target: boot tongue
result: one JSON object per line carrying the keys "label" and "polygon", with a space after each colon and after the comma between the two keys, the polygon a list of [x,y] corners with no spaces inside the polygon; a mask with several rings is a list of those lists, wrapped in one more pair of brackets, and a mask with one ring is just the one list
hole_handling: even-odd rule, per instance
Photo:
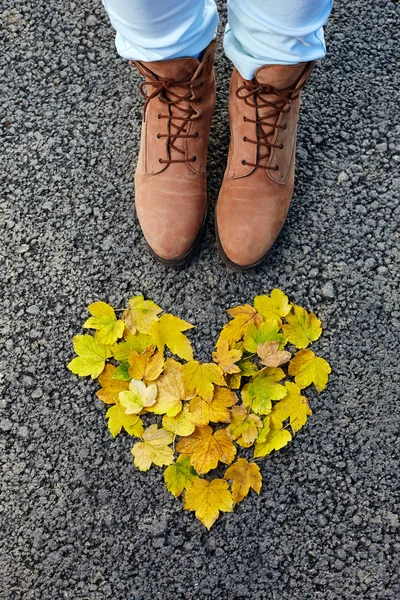
{"label": "boot tongue", "polygon": [[169,79],[177,82],[191,79],[196,71],[200,63],[196,58],[189,58],[179,58],[166,61],[159,61],[142,63],[157,79]]}
{"label": "boot tongue", "polygon": [[307,63],[303,62],[295,65],[266,65],[256,70],[254,77],[255,81],[259,83],[271,85],[272,86],[279,90],[295,86],[303,73]]}

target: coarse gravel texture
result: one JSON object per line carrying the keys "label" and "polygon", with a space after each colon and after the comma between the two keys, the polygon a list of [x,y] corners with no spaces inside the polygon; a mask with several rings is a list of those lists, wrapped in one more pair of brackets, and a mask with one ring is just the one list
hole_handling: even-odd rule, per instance
{"label": "coarse gravel texture", "polygon": [[[238,274],[227,271],[216,254],[211,210],[200,252],[185,270],[168,270],[156,264],[147,251],[133,211],[133,174],[138,152],[142,99],[137,92],[139,77],[114,51],[113,33],[100,2],[3,0],[0,61],[1,183],[1,415],[1,499],[0,600],[391,600],[399,599],[398,486],[399,306],[400,86],[398,65],[400,40],[400,3],[386,0],[337,0],[327,30],[328,56],[319,64],[303,97],[298,145],[297,188],[286,226],[265,264],[252,273]],[[166,309],[198,325],[191,335],[198,358],[207,360],[229,306],[251,301],[254,296],[275,287],[285,290],[293,301],[315,311],[324,322],[324,335],[312,348],[331,362],[333,371],[327,390],[310,398],[314,414],[288,447],[261,463],[264,485],[259,498],[254,492],[230,514],[224,514],[209,532],[164,489],[160,468],[141,473],[133,467],[128,436],[112,439],[104,422],[105,407],[95,399],[96,383],[72,375],[65,367],[72,356],[72,336],[80,332],[88,304],[98,298],[122,307],[130,296],[141,291]],[[220,41],[216,68],[219,92],[210,145],[209,184],[211,205],[215,203],[225,164],[228,144],[227,93],[231,66],[222,53]],[[220,2],[222,24],[226,18],[226,7]]]}

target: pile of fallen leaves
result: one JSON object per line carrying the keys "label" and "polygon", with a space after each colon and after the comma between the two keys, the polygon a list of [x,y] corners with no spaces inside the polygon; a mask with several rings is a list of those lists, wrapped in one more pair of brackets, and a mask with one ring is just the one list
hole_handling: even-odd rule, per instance
{"label": "pile of fallen leaves", "polygon": [[[256,296],[253,305],[238,306],[227,311],[233,318],[223,327],[210,363],[200,363],[194,359],[190,342],[184,333],[194,326],[171,314],[163,313],[158,305],[140,295],[132,297],[119,320],[110,304],[97,301],[88,307],[91,316],[82,326],[94,330],[94,335],[78,335],[74,337],[74,348],[77,355],[67,366],[74,374],[98,378],[101,388],[96,395],[101,401],[110,406],[106,414],[109,430],[114,438],[123,431],[139,439],[132,447],[135,467],[145,472],[153,465],[165,468],[164,477],[167,488],[176,498],[184,492],[184,508],[194,513],[209,530],[221,512],[230,512],[252,489],[259,494],[262,484],[262,477],[256,460],[284,447],[305,424],[312,411],[301,390],[313,384],[319,393],[325,388],[331,370],[329,364],[306,347],[319,338],[322,332],[321,323],[315,314],[291,303],[282,291],[275,289],[269,295]],[[210,472],[220,464],[230,465],[222,478],[211,479]],[[253,459],[236,458],[240,448],[248,449],[254,445]],[[160,415],[159,425],[154,422],[145,428],[146,415]],[[186,362],[165,356],[166,350]]]}

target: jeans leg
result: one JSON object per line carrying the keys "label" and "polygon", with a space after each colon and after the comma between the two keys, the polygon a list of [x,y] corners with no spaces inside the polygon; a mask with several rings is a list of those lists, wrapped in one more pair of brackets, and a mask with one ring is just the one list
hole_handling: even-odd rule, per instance
{"label": "jeans leg", "polygon": [[112,25],[116,31],[116,46],[118,54],[124,58],[149,62],[189,56],[198,56],[202,51],[215,37],[218,20],[218,13],[214,0],[102,0]]}
{"label": "jeans leg", "polygon": [[332,8],[333,0],[228,0],[228,23],[225,30],[224,43],[225,53],[245,79],[251,80],[256,69],[266,64],[276,64],[289,65],[318,59],[324,56],[326,51],[322,26],[326,23]]}

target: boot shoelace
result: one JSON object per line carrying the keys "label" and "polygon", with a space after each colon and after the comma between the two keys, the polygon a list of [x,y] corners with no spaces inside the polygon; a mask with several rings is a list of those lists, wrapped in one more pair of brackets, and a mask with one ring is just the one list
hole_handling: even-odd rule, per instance
{"label": "boot shoelace", "polygon": [[[252,140],[245,136],[243,141],[267,148],[267,153],[258,155],[256,164],[242,160],[242,164],[253,167],[268,170],[279,170],[279,166],[263,165],[258,162],[264,159],[269,158],[272,148],[283,149],[283,144],[274,144],[268,141],[268,138],[274,134],[277,129],[286,130],[286,125],[278,125],[277,122],[282,113],[286,113],[291,109],[298,113],[291,102],[298,97],[304,84],[296,88],[287,88],[279,90],[268,84],[263,84],[245,81],[243,85],[236,90],[236,96],[248,105],[258,110],[264,108],[272,109],[264,115],[254,119],[250,119],[245,116],[243,118],[244,122],[256,124],[257,140]],[[271,94],[278,97],[274,100],[267,100],[262,96]],[[275,118],[275,124],[266,123],[266,119]],[[264,129],[267,126],[268,130]]]}
{"label": "boot shoelace", "polygon": [[[163,80],[154,80],[142,82],[140,86],[140,92],[146,100],[144,106],[144,115],[146,114],[146,110],[149,103],[152,99],[158,96],[160,101],[172,108],[180,110],[183,115],[170,114],[164,115],[158,113],[158,119],[168,119],[169,123],[169,133],[165,134],[157,133],[157,138],[168,138],[168,146],[185,157],[185,150],[174,145],[177,139],[182,139],[195,138],[199,137],[198,132],[191,134],[187,134],[187,124],[203,116],[192,105],[193,102],[200,101],[202,97],[196,97],[196,89],[202,86],[203,82],[195,85],[193,81],[183,81],[177,82],[173,80]],[[194,156],[190,158],[186,157],[182,159],[170,159],[164,160],[160,157],[159,162],[163,164],[195,162],[198,158]],[[172,88],[176,86],[188,88],[188,92],[183,95],[177,94]],[[154,88],[153,92],[149,93],[143,88],[153,86]],[[189,109],[179,104],[183,102],[189,102]],[[174,123],[174,121],[181,121],[181,124]],[[171,128],[176,130],[172,133]]]}

